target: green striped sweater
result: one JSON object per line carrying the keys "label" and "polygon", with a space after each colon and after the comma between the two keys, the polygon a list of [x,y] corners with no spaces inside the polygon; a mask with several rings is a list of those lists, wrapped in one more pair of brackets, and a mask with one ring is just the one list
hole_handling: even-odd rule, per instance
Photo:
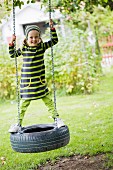
{"label": "green striped sweater", "polygon": [[[52,37],[50,41],[44,42],[39,43],[36,47],[31,47],[25,44],[24,44],[22,49],[18,48],[20,49],[16,50],[16,57],[20,56],[21,54],[23,57],[23,63],[21,71],[21,75],[20,90],[20,97],[24,99],[32,100],[41,98],[45,96],[49,93],[46,83],[45,78],[45,73],[44,56],[44,52],[50,47],[56,44],[57,44],[58,40],[57,34],[55,29],[54,29],[50,32],[52,32]],[[9,46],[9,53],[11,58],[14,58],[14,54],[15,54],[14,50],[14,46]]]}

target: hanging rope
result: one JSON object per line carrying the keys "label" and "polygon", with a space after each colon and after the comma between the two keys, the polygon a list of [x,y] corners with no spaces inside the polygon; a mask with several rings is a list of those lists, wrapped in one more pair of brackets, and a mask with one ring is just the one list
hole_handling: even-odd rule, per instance
{"label": "hanging rope", "polygon": [[[19,91],[19,87],[18,74],[18,67],[16,53],[16,40],[14,43],[14,52],[15,62],[16,76],[16,89],[17,97],[17,101],[18,115],[18,123],[20,126],[20,102]],[[13,33],[15,36],[15,0],[13,0]]]}
{"label": "hanging rope", "polygon": [[[51,43],[51,51],[52,65],[52,77],[53,87],[54,101],[54,106],[55,112],[57,112],[56,105],[56,89],[55,84],[54,71],[54,62],[53,49],[52,42]],[[49,0],[49,22],[51,19],[51,10],[52,12],[51,7],[51,0]],[[52,33],[50,28],[50,34],[51,42],[52,40]]]}

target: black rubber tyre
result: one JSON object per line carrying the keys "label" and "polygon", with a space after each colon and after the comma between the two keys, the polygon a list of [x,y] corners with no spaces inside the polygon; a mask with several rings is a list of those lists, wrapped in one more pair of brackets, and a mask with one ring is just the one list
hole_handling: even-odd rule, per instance
{"label": "black rubber tyre", "polygon": [[52,150],[57,149],[66,145],[69,143],[70,137],[69,130],[67,126],[66,125],[59,128],[58,128],[53,124],[41,124],[37,125],[34,125],[26,127],[23,127],[21,131],[18,133],[11,133],[10,138],[11,145],[14,151],[24,153],[32,153],[43,152]]}

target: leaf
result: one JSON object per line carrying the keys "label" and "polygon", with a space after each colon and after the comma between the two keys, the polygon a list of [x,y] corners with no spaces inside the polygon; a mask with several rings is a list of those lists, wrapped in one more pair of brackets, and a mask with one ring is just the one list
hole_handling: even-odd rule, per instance
{"label": "leaf", "polygon": [[102,0],[106,3],[109,1],[107,0]]}
{"label": "leaf", "polygon": [[24,5],[24,3],[25,2],[21,1],[21,5]]}
{"label": "leaf", "polygon": [[31,3],[35,3],[35,0],[31,0]]}
{"label": "leaf", "polygon": [[27,3],[28,4],[31,2],[28,0]]}

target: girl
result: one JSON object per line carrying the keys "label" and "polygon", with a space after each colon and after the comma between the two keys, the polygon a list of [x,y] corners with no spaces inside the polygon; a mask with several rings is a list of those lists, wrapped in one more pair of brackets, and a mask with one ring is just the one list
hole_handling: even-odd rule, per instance
{"label": "girl", "polygon": [[50,20],[50,27],[52,35],[52,39],[46,42],[42,42],[40,35],[41,33],[40,28],[36,25],[30,25],[26,27],[25,32],[26,39],[24,41],[22,49],[20,49],[16,50],[16,54],[15,54],[14,47],[14,41],[16,40],[16,36],[14,35],[12,36],[11,41],[9,45],[9,53],[11,58],[14,58],[14,55],[17,57],[21,55],[23,56],[23,65],[21,71],[20,93],[20,99],[21,97],[20,104],[20,118],[19,123],[16,124],[10,127],[9,132],[11,133],[18,132],[21,128],[23,119],[28,106],[30,105],[31,100],[33,100],[42,99],[47,107],[48,107],[48,111],[51,113],[54,120],[58,128],[64,125],[63,121],[59,118],[57,117],[59,116],[55,108],[54,109],[54,104],[50,96],[45,79],[45,73],[44,56],[44,52],[49,48],[54,45],[57,44],[58,40],[57,34],[55,29],[53,26],[53,22],[54,21]]}

